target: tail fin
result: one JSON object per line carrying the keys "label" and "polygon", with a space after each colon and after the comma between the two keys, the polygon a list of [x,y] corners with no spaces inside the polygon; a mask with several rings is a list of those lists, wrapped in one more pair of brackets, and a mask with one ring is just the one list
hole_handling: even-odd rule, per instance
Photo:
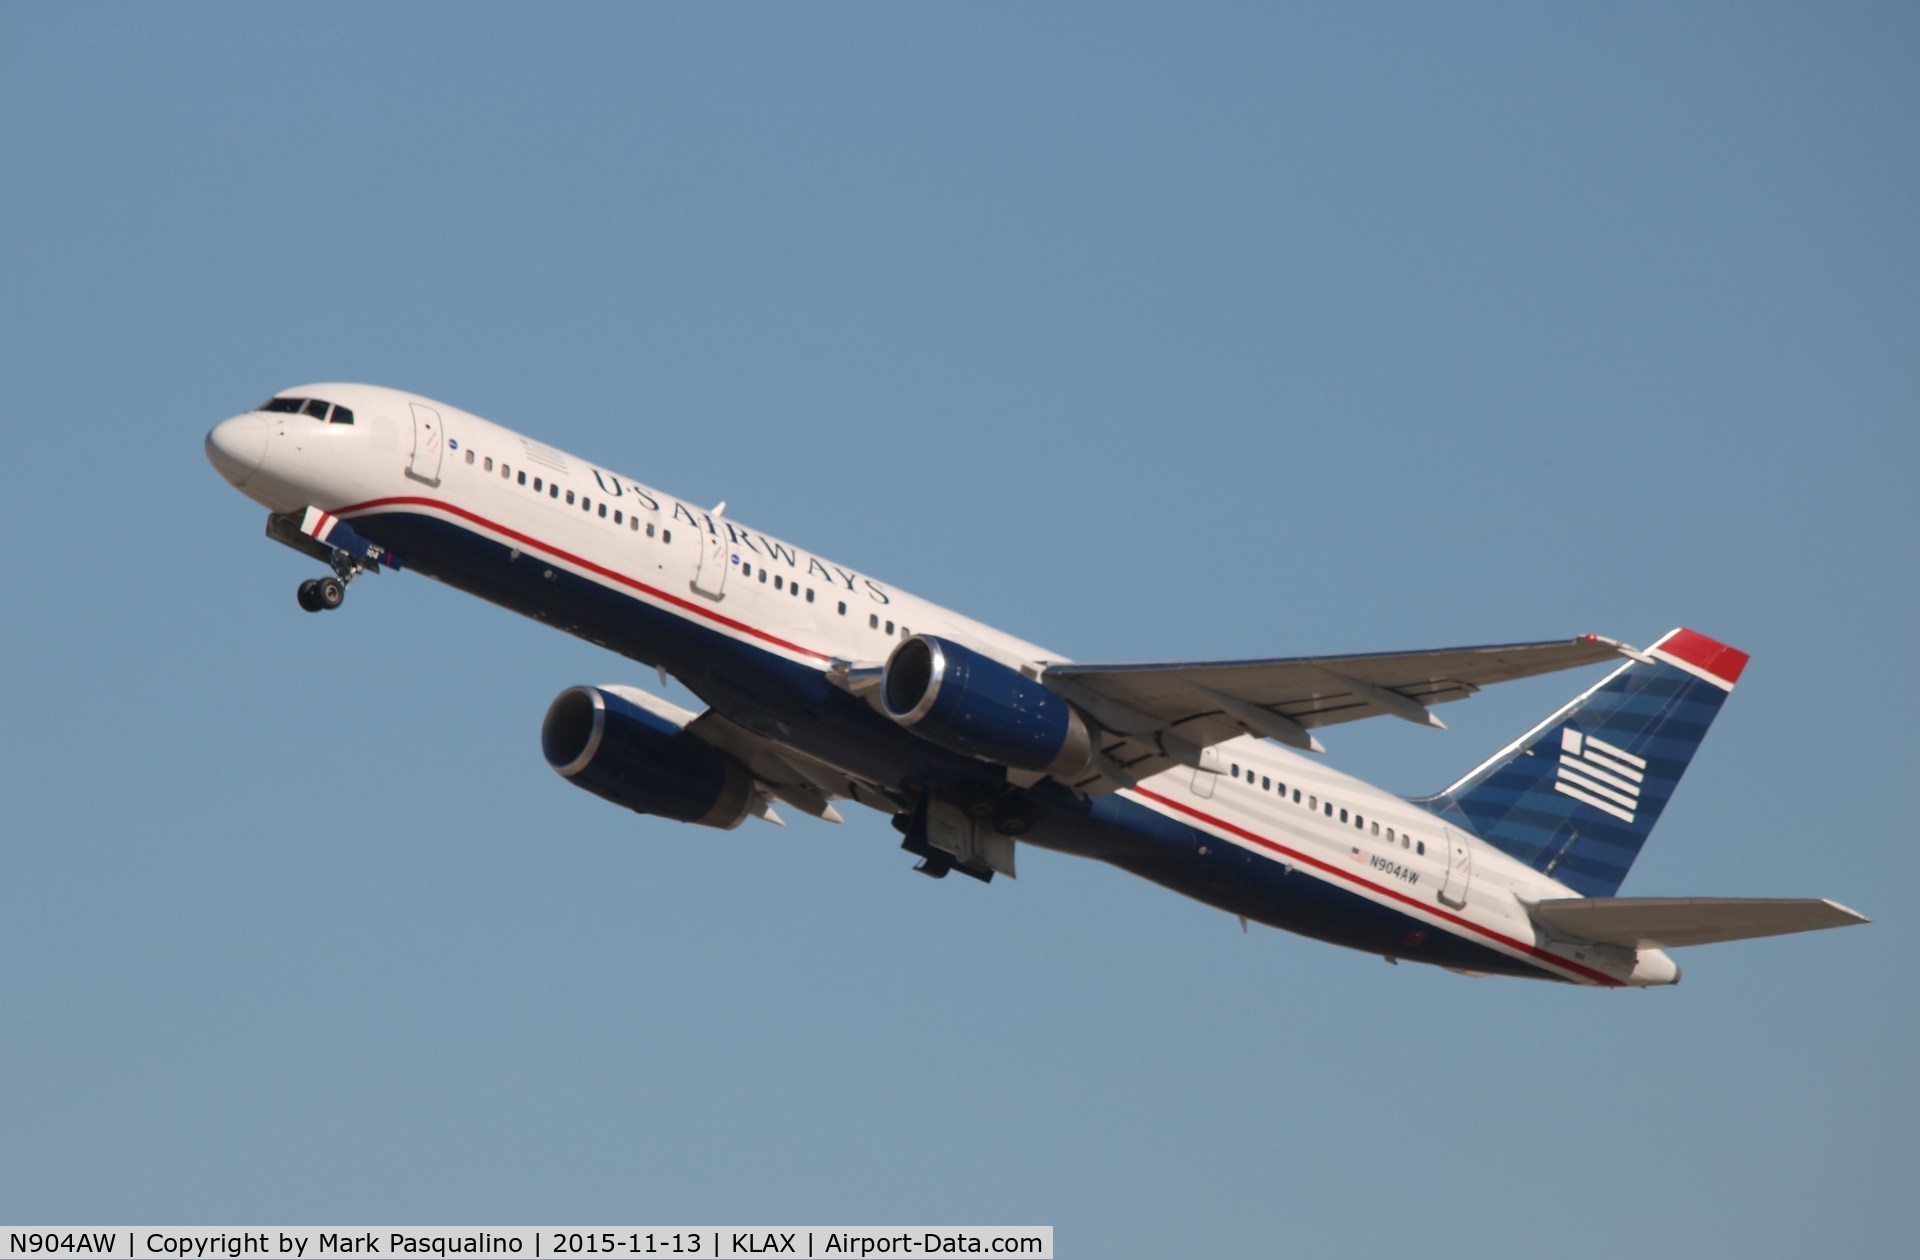
{"label": "tail fin", "polygon": [[1587,897],[1610,897],[1617,891],[1716,714],[1748,661],[1748,655],[1687,629],[1677,629],[1438,795],[1416,802]]}

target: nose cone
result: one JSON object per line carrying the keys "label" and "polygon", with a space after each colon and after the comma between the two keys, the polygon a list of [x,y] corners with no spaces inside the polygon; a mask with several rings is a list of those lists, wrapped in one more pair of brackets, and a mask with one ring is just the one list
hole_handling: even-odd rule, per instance
{"label": "nose cone", "polygon": [[243,414],[221,422],[210,431],[205,440],[205,451],[210,462],[223,477],[236,487],[243,486],[263,462],[268,442],[268,422],[260,414]]}

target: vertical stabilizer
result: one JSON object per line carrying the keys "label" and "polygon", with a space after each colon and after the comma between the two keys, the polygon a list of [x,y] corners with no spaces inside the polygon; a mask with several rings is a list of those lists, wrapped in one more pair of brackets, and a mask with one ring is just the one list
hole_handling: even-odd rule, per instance
{"label": "vertical stabilizer", "polygon": [[1437,796],[1417,802],[1586,897],[1612,897],[1621,884],[1710,725],[1749,659],[1746,654],[1685,628],[1671,631],[1640,658],[1623,666]]}

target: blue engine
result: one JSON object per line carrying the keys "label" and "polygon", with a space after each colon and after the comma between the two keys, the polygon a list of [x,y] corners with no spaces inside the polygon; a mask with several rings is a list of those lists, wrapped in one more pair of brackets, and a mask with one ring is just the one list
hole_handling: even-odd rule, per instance
{"label": "blue engine", "polygon": [[985,761],[1023,770],[1058,775],[1072,774],[1088,766],[1093,746],[1084,720],[1063,698],[1018,671],[955,642],[929,635],[916,635],[898,644],[885,665],[881,691],[886,715],[917,735],[950,750]]}
{"label": "blue engine", "polygon": [[549,765],[571,782],[611,802],[638,812],[706,826],[731,829],[746,819],[753,797],[753,777],[736,761],[689,734],[677,723],[601,688],[581,686],[564,691],[551,705],[542,726],[542,748]]}

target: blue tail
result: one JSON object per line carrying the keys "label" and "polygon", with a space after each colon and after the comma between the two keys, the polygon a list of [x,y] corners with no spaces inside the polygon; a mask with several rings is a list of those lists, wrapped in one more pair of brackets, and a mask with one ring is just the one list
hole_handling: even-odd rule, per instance
{"label": "blue tail", "polygon": [[1614,896],[1747,660],[1747,654],[1681,628],[1649,648],[1646,661],[1629,662],[1438,795],[1415,802],[1587,897]]}

